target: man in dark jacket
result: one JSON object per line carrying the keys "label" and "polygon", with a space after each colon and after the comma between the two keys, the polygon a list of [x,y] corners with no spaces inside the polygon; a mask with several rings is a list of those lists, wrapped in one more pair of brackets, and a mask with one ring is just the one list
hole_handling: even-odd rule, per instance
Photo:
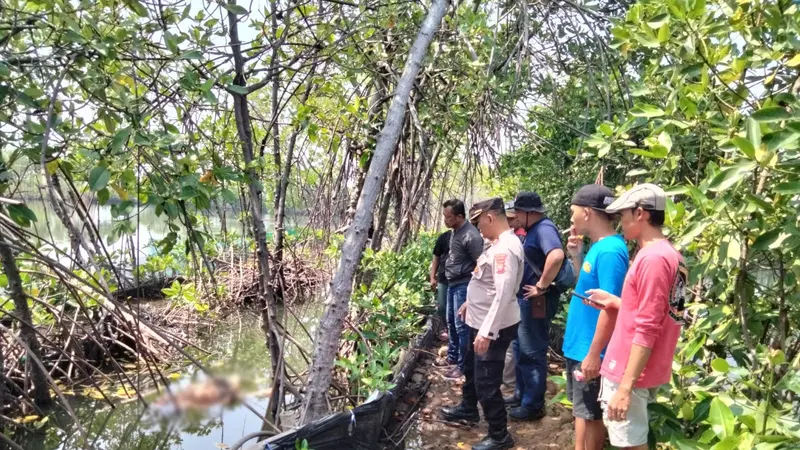
{"label": "man in dark jacket", "polygon": [[464,360],[469,342],[470,334],[469,328],[463,320],[456,315],[466,300],[467,288],[478,259],[483,251],[483,239],[476,227],[466,220],[466,213],[464,203],[456,199],[446,201],[443,205],[443,214],[445,225],[453,231],[451,238],[448,257],[445,263],[445,274],[448,284],[447,298],[448,346],[448,363],[454,365],[443,376],[448,379],[461,379],[463,372]]}

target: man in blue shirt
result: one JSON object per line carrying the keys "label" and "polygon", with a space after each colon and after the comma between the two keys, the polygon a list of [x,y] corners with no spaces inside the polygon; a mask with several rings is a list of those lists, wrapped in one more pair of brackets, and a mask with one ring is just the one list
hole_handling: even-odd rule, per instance
{"label": "man in blue shirt", "polygon": [[561,293],[553,284],[560,270],[565,258],[559,233],[554,223],[544,215],[546,211],[539,195],[534,192],[520,192],[515,200],[514,205],[517,218],[526,231],[523,247],[525,258],[525,265],[518,297],[521,319],[518,331],[518,338],[513,344],[516,361],[516,387],[514,396],[506,400],[506,404],[512,407],[508,414],[510,418],[516,420],[539,420],[545,416],[545,399],[547,372],[547,353],[549,346],[549,325],[557,311],[559,298]]}
{"label": "man in blue shirt", "polygon": [[[605,431],[602,410],[598,399],[600,388],[599,373],[603,352],[612,335],[616,320],[616,309],[599,310],[585,304],[581,298],[572,295],[568,313],[563,349],[566,360],[567,394],[573,405],[573,415],[575,419],[575,450],[602,450],[605,442]],[[579,274],[575,292],[585,297],[590,289],[600,289],[620,296],[628,266],[628,251],[624,238],[615,232],[611,218],[605,211],[605,207],[612,203],[614,199],[611,190],[601,185],[593,184],[584,186],[573,197],[571,208],[571,225],[567,249],[570,254],[575,273]],[[587,254],[583,254],[584,236],[588,237],[592,244]]]}

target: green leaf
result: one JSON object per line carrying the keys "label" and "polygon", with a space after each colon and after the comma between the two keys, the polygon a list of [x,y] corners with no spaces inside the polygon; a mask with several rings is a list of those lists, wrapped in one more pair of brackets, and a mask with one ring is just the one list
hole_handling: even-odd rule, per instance
{"label": "green leaf", "polygon": [[751,248],[754,250],[760,250],[760,251],[779,248],[784,240],[792,236],[781,229],[775,229],[773,230],[769,231],[762,234],[755,240]]}
{"label": "green leaf", "polygon": [[0,288],[6,288],[8,285],[8,279],[6,274],[0,274]]}
{"label": "green leaf", "polygon": [[98,203],[101,205],[106,205],[110,197],[110,193],[108,189],[104,188],[97,191],[97,195]]}
{"label": "green leaf", "polygon": [[125,2],[129,8],[141,17],[145,18],[149,17],[147,9],[137,0],[126,0]]}
{"label": "green leaf", "polygon": [[186,52],[185,51],[182,55],[181,53],[180,59],[185,60],[194,60],[201,59],[202,57],[202,53],[198,50],[194,50]]}
{"label": "green leaf", "polygon": [[710,450],[735,450],[739,448],[740,439],[734,436],[730,436],[723,439],[713,446]]}
{"label": "green leaf", "polygon": [[628,150],[629,153],[635,154],[651,158],[659,159],[664,158],[669,154],[667,148],[661,145],[655,145],[650,148],[650,150],[640,149],[637,148]]}
{"label": "green leaf", "polygon": [[643,104],[639,105],[636,105],[630,112],[632,116],[636,117],[640,117],[651,118],[663,116],[665,114],[663,110],[655,106],[647,104]]}
{"label": "green leaf", "polygon": [[755,149],[750,141],[740,136],[736,136],[730,141],[735,145],[750,159],[755,159]]}
{"label": "green leaf", "polygon": [[221,195],[224,201],[231,205],[236,205],[238,202],[238,197],[233,192],[228,189],[222,189],[221,191]]}
{"label": "green leaf", "polygon": [[785,64],[790,67],[795,67],[800,66],[800,52],[786,62]]}
{"label": "green leaf", "polygon": [[712,426],[713,431],[719,438],[724,439],[733,436],[735,421],[733,414],[728,406],[721,400],[717,396],[712,400],[709,414],[708,421]]}
{"label": "green leaf", "polygon": [[776,132],[770,133],[764,136],[763,140],[767,147],[767,151],[775,151],[781,149],[794,149],[798,147],[794,144],[800,137],[800,133],[787,128]]}
{"label": "green leaf", "polygon": [[747,119],[746,128],[746,132],[747,138],[751,143],[754,149],[760,148],[761,144],[761,135],[760,126],[752,117]]}
{"label": "green leaf", "polygon": [[226,86],[226,89],[232,92],[243,95],[247,95],[248,91],[246,87],[234,84],[230,84]]}
{"label": "green leaf", "polygon": [[790,113],[781,107],[769,107],[763,108],[753,113],[751,116],[753,119],[759,122],[773,122],[780,121],[788,119],[792,117]]}
{"label": "green leaf", "polygon": [[663,13],[654,17],[647,22],[648,26],[655,30],[659,28],[663,25],[669,22],[669,14]]}
{"label": "green leaf", "polygon": [[793,182],[787,182],[778,184],[773,190],[775,192],[779,194],[791,195],[800,193],[800,181],[795,181]]}
{"label": "green leaf", "polygon": [[689,0],[690,7],[692,8],[689,14],[690,18],[696,18],[700,17],[704,14],[706,7],[706,0]]}
{"label": "green leaf", "polygon": [[167,47],[173,54],[177,54],[179,51],[179,49],[176,37],[168,31],[164,31],[164,40]]}
{"label": "green leaf", "polygon": [[111,175],[108,169],[104,166],[97,166],[90,171],[88,180],[89,186],[91,190],[96,192],[106,187],[110,179]]}
{"label": "green leaf", "polygon": [[114,136],[111,145],[112,150],[116,153],[121,151],[126,145],[131,133],[131,127],[127,127],[119,130]]}
{"label": "green leaf", "polygon": [[711,366],[713,370],[723,373],[727,373],[730,369],[730,365],[725,359],[721,358],[716,358],[711,362]]}
{"label": "green leaf", "polygon": [[24,205],[10,205],[6,208],[8,208],[9,215],[11,219],[22,227],[26,227],[30,226],[32,222],[37,222],[37,218],[34,212]]}
{"label": "green leaf", "polygon": [[245,15],[249,13],[248,10],[243,7],[239,5],[227,3],[223,5],[228,11],[234,14],[241,15]]}
{"label": "green leaf", "polygon": [[709,185],[709,190],[714,191],[722,191],[726,190],[742,180],[746,174],[754,169],[758,164],[754,162],[747,163],[749,164],[731,166],[724,169],[715,176],[711,181]]}

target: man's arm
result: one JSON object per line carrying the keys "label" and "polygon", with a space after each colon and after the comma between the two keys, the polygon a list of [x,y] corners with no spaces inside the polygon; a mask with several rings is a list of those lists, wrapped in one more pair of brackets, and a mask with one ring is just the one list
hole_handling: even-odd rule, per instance
{"label": "man's arm", "polygon": [[500,322],[497,315],[504,302],[507,302],[514,298],[518,287],[516,282],[518,270],[521,270],[521,265],[516,257],[507,249],[494,255],[493,268],[493,278],[495,289],[495,295],[490,308],[478,332],[478,335],[493,340],[497,339],[500,328]]}
{"label": "man's arm", "polygon": [[436,286],[435,285],[437,281],[437,275],[438,269],[440,262],[440,256],[436,255],[433,258],[430,268],[430,282],[432,286]]}
{"label": "man's arm", "polygon": [[480,234],[476,229],[474,233],[464,233],[464,241],[465,248],[471,257],[473,262],[477,262],[484,250],[484,241]]}
{"label": "man's arm", "polygon": [[551,285],[557,276],[563,262],[565,254],[561,248],[556,248],[547,253],[544,267],[539,281],[537,285],[544,289],[545,289]]}

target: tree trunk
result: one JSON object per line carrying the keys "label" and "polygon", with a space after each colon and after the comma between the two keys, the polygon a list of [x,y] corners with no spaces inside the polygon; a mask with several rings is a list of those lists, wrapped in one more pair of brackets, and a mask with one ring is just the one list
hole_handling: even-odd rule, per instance
{"label": "tree trunk", "polygon": [[[275,265],[277,269],[276,280],[281,291],[279,297],[283,298],[285,294],[285,282],[283,260],[283,256],[285,237],[285,214],[286,200],[290,175],[293,162],[294,151],[298,135],[302,129],[299,123],[292,132],[288,144],[285,160],[276,193],[277,202],[274,233],[275,250],[274,255]],[[312,91],[313,85],[313,79],[316,69],[316,61],[310,71],[305,89],[300,100],[300,104],[305,105]]]}
{"label": "tree trunk", "polygon": [[27,374],[33,383],[35,404],[41,408],[47,408],[52,406],[53,402],[50,396],[46,374],[40,365],[36,361],[42,361],[40,346],[36,333],[32,325],[32,319],[26,295],[23,289],[20,274],[10,245],[0,235],[0,258],[4,272],[8,279],[8,290],[13,300],[18,318],[20,322],[20,338],[28,347],[27,357],[29,361],[27,368],[31,372]]}
{"label": "tree trunk", "polygon": [[[270,284],[271,278],[266,233],[262,217],[262,195],[261,188],[256,171],[251,163],[253,158],[252,128],[247,96],[236,92],[231,92],[234,103],[234,111],[238,136],[241,143],[248,182],[251,213],[256,244],[256,253],[259,276],[258,281],[260,302],[265,306],[262,310],[262,325],[267,339],[267,343],[270,353],[273,372],[273,377],[282,377],[279,368],[278,360],[281,353],[278,336],[277,311],[273,290]],[[230,29],[229,33],[235,68],[234,84],[244,87],[246,83],[244,72],[244,60],[241,50],[241,44],[238,34],[238,23],[236,14],[229,12],[228,16]],[[233,0],[228,4],[236,4]]]}
{"label": "tree trunk", "polygon": [[436,150],[432,157],[424,175],[420,174],[417,175],[414,189],[397,232],[396,240],[393,246],[393,251],[399,252],[405,244],[410,233],[410,228],[411,218],[417,208],[419,202],[422,197],[422,193],[426,191],[426,187],[430,184],[431,178],[440,154],[442,146],[438,145]]}
{"label": "tree trunk", "polygon": [[309,373],[307,395],[303,411],[302,423],[309,423],[328,413],[327,394],[331,382],[335,359],[352,289],[353,277],[358,266],[366,243],[368,228],[372,222],[374,205],[385,180],[387,169],[393,155],[401,130],[410,92],[428,47],[449,4],[448,0],[434,0],[411,49],[404,71],[397,85],[382,132],[379,137],[364,187],[352,225],[347,229],[339,266],[332,282],[326,310],[321,320],[316,337],[314,357]]}
{"label": "tree trunk", "polygon": [[391,192],[396,181],[399,170],[396,166],[392,171],[384,189],[382,201],[379,211],[371,244],[371,249],[376,252],[381,249],[383,237],[385,234],[385,228],[392,197]]}

